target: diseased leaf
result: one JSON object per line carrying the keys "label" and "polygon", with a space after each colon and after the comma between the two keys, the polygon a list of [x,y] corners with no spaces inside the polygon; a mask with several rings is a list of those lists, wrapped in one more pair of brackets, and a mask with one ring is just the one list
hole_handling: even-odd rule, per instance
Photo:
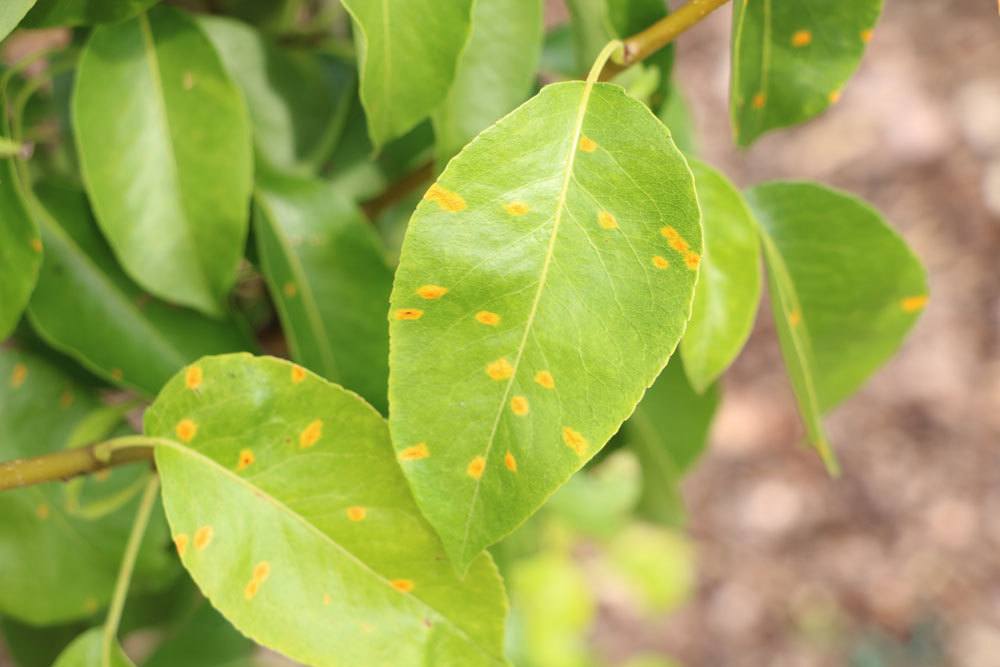
{"label": "diseased leaf", "polygon": [[454,78],[457,62],[468,37],[473,0],[341,0],[354,20],[358,58],[361,69],[361,98],[367,115],[369,134],[376,151],[391,139],[400,137],[430,115],[446,96]]}
{"label": "diseased leaf", "polygon": [[146,294],[128,278],[116,263],[90,216],[84,195],[75,189],[43,183],[36,191],[43,205],[37,212],[46,248],[46,253],[37,288],[32,296],[28,311],[32,325],[51,346],[75,358],[95,373],[119,385],[136,389],[148,395],[155,395],[170,377],[186,364],[207,354],[251,349],[253,343],[234,320],[214,321],[194,312],[169,305]]}
{"label": "diseased leaf", "polygon": [[116,22],[131,18],[151,7],[160,0],[39,0],[25,18],[24,27],[39,28],[55,26],[77,26]]}
{"label": "diseased leaf", "polygon": [[4,339],[14,330],[29,299],[37,278],[43,246],[35,223],[29,212],[20,192],[13,158],[0,158],[0,340]]}
{"label": "diseased leaf", "polygon": [[503,618],[506,610],[502,585],[488,554],[478,556],[464,580],[455,575],[436,536],[420,515],[395,461],[385,421],[358,397],[287,361],[244,355],[205,358],[171,381],[145,415],[147,434],[186,442],[157,447],[156,462],[162,479],[164,504],[183,563],[212,604],[246,635],[301,662],[318,667],[334,665],[502,665]]}
{"label": "diseased leaf", "polygon": [[339,61],[319,53],[280,47],[246,24],[229,18],[205,16],[199,18],[199,23],[215,46],[224,64],[244,94],[253,124],[256,157],[274,168],[301,173],[314,173],[329,156],[343,131],[354,89],[354,71]]}
{"label": "diseased leaf", "polygon": [[[83,176],[97,221],[127,273],[152,294],[218,316],[224,312],[222,304],[235,279],[249,223],[249,201],[252,183],[252,156],[250,122],[241,94],[225,71],[213,47],[192,17],[162,4],[132,20],[96,28],[81,55],[73,101],[73,119]],[[115,113],[109,113],[107,100],[116,100]]]}
{"label": "diseased leaf", "polygon": [[895,352],[928,300],[925,270],[898,234],[888,227],[876,211],[851,196],[811,183],[779,183],[764,184],[746,191],[747,199],[761,227],[773,312],[784,358],[811,440],[826,456],[828,465],[834,466],[822,428],[821,415],[857,389],[867,378]]}
{"label": "diseased leaf", "polygon": [[321,181],[272,174],[261,180],[256,200],[255,237],[264,273],[295,360],[324,377],[360,394],[385,414],[388,370],[388,328],[386,317],[392,278],[375,231],[355,205],[343,198],[335,186]]}
{"label": "diseased leaf", "polygon": [[690,160],[702,213],[704,254],[690,321],[680,347],[688,377],[696,390],[702,392],[723,373],[739,353],[751,332],[760,299],[761,283],[760,245],[753,217],[742,195],[721,173],[701,162]]}
{"label": "diseased leaf", "polygon": [[[0,496],[0,565],[4,583],[0,588],[0,613],[36,625],[60,623],[90,616],[109,601],[137,504],[133,501],[94,522],[73,516],[65,509],[63,489],[57,482],[4,492]],[[4,348],[0,352],[0,461],[56,452],[65,446],[74,427],[98,405],[89,393],[40,358]],[[141,591],[162,586],[175,571],[164,549],[166,533],[162,519],[151,524],[137,563],[136,586]],[[140,466],[113,470],[106,480],[91,479],[84,491],[87,497],[113,494],[145,473]]]}
{"label": "diseased leaf", "polygon": [[108,660],[104,660],[103,627],[97,627],[86,632],[71,643],[63,652],[52,667],[135,667],[134,663],[125,655],[117,641],[112,645]]}
{"label": "diseased leaf", "polygon": [[718,386],[711,385],[700,395],[689,385],[681,359],[675,356],[648,391],[624,427],[624,434],[629,447],[638,455],[643,479],[638,511],[644,517],[664,524],[675,525],[682,523],[684,514],[679,485],[682,478],[691,468],[704,449],[712,421],[719,402]]}
{"label": "diseased leaf", "polygon": [[4,0],[0,5],[0,40],[5,39],[18,25],[24,16],[35,3],[36,0]]}
{"label": "diseased leaf", "polygon": [[433,115],[437,162],[442,166],[477,134],[525,100],[531,88],[541,53],[543,24],[541,0],[475,0],[470,35],[458,63],[454,81],[442,105]]}
{"label": "diseased leaf", "polygon": [[774,0],[749,0],[733,3],[732,53],[730,113],[737,143],[746,147],[766,131],[806,121],[839,100],[841,90],[857,67],[881,10],[883,0],[797,0],[793,3]]}
{"label": "diseased leaf", "polygon": [[393,440],[422,510],[441,536],[451,558],[462,570],[480,551],[514,529],[608,441],[668,360],[688,320],[701,249],[699,214],[690,171],[659,120],[616,85],[569,82],[551,85],[469,144],[428,191],[410,223],[395,280],[390,316],[390,409]]}

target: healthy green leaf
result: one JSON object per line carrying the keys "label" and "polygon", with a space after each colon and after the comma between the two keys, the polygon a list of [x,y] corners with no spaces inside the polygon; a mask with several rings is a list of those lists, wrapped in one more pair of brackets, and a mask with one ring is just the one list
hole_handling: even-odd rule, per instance
{"label": "healthy green leaf", "polygon": [[673,140],[680,150],[688,156],[693,156],[698,153],[697,140],[697,135],[691,111],[683,93],[677,86],[673,86],[666,100],[659,110],[657,116],[670,129]]}
{"label": "healthy green leaf", "polygon": [[[83,175],[98,223],[129,276],[154,295],[219,316],[225,311],[221,305],[234,281],[246,237],[252,180],[251,126],[241,94],[226,73],[212,45],[191,17],[163,4],[134,19],[96,28],[81,55],[73,101],[73,119]],[[116,100],[115,113],[109,113],[107,100]]]}
{"label": "healthy green leaf", "polygon": [[104,660],[103,641],[103,627],[97,627],[86,632],[71,643],[57,659],[53,667],[135,667],[134,663],[127,657],[116,641],[112,647],[108,660]]}
{"label": "healthy green leaf", "polygon": [[390,410],[393,441],[422,510],[438,531],[452,560],[462,570],[474,556],[517,526],[609,440],[666,363],[688,320],[701,249],[699,214],[690,171],[659,120],[616,85],[568,82],[552,85],[479,136],[456,157],[426,195],[411,220],[395,280],[390,317]]}
{"label": "healthy green leaf", "polygon": [[857,67],[881,10],[882,0],[797,0],[793,2],[770,0],[749,0],[733,3],[732,71],[730,97],[730,113],[737,143],[746,147],[766,131],[805,121],[821,112],[840,98],[840,91]]}
{"label": "healthy green leaf", "polygon": [[29,299],[36,282],[43,248],[35,223],[28,210],[20,192],[13,158],[0,159],[0,340],[6,338],[15,327]]}
{"label": "healthy green leaf", "polygon": [[648,391],[624,427],[627,443],[639,457],[643,478],[643,486],[638,508],[642,516],[661,523],[675,525],[683,521],[684,512],[679,486],[682,477],[692,466],[704,449],[712,421],[719,402],[719,390],[714,384],[699,394],[689,385],[681,359],[675,356]]}
{"label": "healthy green leaf", "polygon": [[199,23],[215,46],[227,69],[244,94],[253,124],[257,159],[279,169],[301,173],[314,173],[329,156],[342,133],[354,90],[354,71],[342,63],[320,53],[279,47],[251,27],[232,19],[206,16],[199,18]]}
{"label": "healthy green leaf", "polygon": [[142,667],[250,667],[253,663],[251,659],[253,644],[236,630],[208,602],[202,602],[172,634],[156,650],[144,663]]}
{"label": "healthy green leaf", "polygon": [[752,329],[761,293],[760,245],[754,220],[741,194],[721,173],[701,162],[689,160],[694,175],[702,216],[704,255],[690,321],[680,347],[685,369],[695,389],[701,393],[723,373],[740,352]]}
{"label": "healthy green leaf", "polygon": [[43,183],[36,191],[43,206],[35,208],[47,249],[37,287],[31,298],[28,312],[33,326],[49,344],[75,358],[97,374],[118,384],[154,396],[170,377],[186,364],[207,354],[251,349],[253,344],[233,320],[222,322],[211,320],[195,312],[174,307],[147,295],[127,277],[117,264],[90,216],[84,196],[78,190]]}
{"label": "healthy green leaf", "polygon": [[155,452],[167,514],[183,563],[211,602],[244,634],[301,662],[318,667],[333,665],[501,665],[505,599],[501,583],[488,554],[477,557],[465,579],[459,579],[449,564],[436,536],[420,515],[394,458],[385,421],[358,397],[287,361],[244,355],[205,358],[171,381],[145,415],[147,434],[187,442],[160,445]]}
{"label": "healthy green leaf", "polygon": [[75,26],[117,22],[134,17],[160,0],[38,0],[35,5],[25,18],[24,27],[39,28],[54,26]]}
{"label": "healthy green leaf", "polygon": [[[770,183],[750,189],[745,195],[761,227],[774,317],[786,365],[812,442],[824,453],[828,449],[821,423],[822,414],[852,393],[895,352],[928,300],[925,271],[906,244],[871,207],[848,195],[810,183]],[[835,465],[827,455],[828,465]]]}
{"label": "healthy green leaf", "polygon": [[336,187],[322,181],[272,174],[260,180],[254,223],[255,237],[264,273],[295,360],[328,379],[358,392],[380,411],[386,412],[386,389],[388,374],[388,326],[386,320],[392,277],[375,231],[354,204],[343,198]]}
{"label": "healthy green leaf", "polygon": [[0,5],[0,40],[4,39],[17,27],[19,23],[28,11],[34,5],[36,0],[5,0]]}
{"label": "healthy green leaf", "polygon": [[[0,493],[0,569],[3,573],[3,584],[0,588],[0,613],[35,625],[59,623],[92,615],[109,600],[137,503],[126,503],[121,509],[92,522],[67,513],[61,485],[53,483]],[[0,350],[0,461],[53,452],[64,448],[74,427],[98,405],[90,394],[46,362],[15,350]],[[136,581],[139,589],[148,590],[162,585],[174,572],[171,561],[163,549],[167,538],[162,520],[151,525],[138,561]],[[92,478],[84,490],[84,498],[113,494],[145,473],[140,467],[113,470],[107,479]]]}
{"label": "healthy green leaf", "polygon": [[442,166],[478,133],[524,101],[531,88],[541,53],[543,22],[541,2],[537,0],[476,0],[473,6],[471,32],[458,63],[454,81],[443,104],[433,116],[438,164]]}
{"label": "healthy green leaf", "polygon": [[361,68],[361,97],[368,119],[369,134],[376,150],[393,138],[400,137],[430,115],[446,96],[454,78],[457,62],[468,37],[473,0],[341,0],[355,21],[358,58]]}

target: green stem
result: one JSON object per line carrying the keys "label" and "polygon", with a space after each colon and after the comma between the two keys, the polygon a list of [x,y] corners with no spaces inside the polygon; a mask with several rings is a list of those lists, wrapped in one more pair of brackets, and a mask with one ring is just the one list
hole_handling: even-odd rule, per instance
{"label": "green stem", "polygon": [[144,534],[150,518],[159,487],[159,479],[154,474],[147,484],[135,517],[125,550],[108,613],[104,624],[101,667],[109,667],[113,648],[118,631],[127,593]]}

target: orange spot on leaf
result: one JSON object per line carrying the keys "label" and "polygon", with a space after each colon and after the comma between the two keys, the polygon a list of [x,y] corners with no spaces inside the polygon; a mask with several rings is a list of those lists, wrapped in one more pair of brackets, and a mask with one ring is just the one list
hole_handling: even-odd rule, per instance
{"label": "orange spot on leaf", "polygon": [[187,443],[191,442],[196,435],[198,428],[196,423],[190,419],[182,419],[176,426],[175,431],[176,435],[182,442]]}
{"label": "orange spot on leaf", "polygon": [[253,573],[253,578],[262,583],[268,579],[271,569],[269,562],[265,561],[260,561],[255,567]]}
{"label": "orange spot on leaf", "polygon": [[346,513],[347,517],[352,521],[357,522],[364,520],[366,516],[366,509],[363,507],[357,506],[354,506],[347,508]]}
{"label": "orange spot on leaf", "polygon": [[506,358],[504,357],[489,363],[486,367],[486,372],[492,379],[497,381],[510,378],[513,374],[513,368]]}
{"label": "orange spot on leaf", "polygon": [[450,212],[458,212],[465,209],[467,205],[463,197],[457,193],[448,190],[436,183],[428,189],[424,196],[425,200],[432,201],[438,204],[441,209]]}
{"label": "orange spot on leaf", "polygon": [[322,436],[322,432],[323,424],[322,420],[317,419],[309,423],[307,427],[302,432],[299,437],[300,447],[307,448],[314,446]]}
{"label": "orange spot on leaf", "polygon": [[482,477],[486,464],[485,459],[481,456],[475,456],[470,462],[467,467],[467,474],[474,479],[478,480]]}
{"label": "orange spot on leaf", "polygon": [[841,96],[841,90],[833,90],[828,95],[828,100],[830,104],[836,104],[840,100]]}
{"label": "orange spot on leaf", "polygon": [[67,390],[62,393],[60,397],[59,402],[60,407],[65,409],[71,407],[75,401],[75,395],[71,391]]}
{"label": "orange spot on leaf", "polygon": [[521,216],[525,214],[529,211],[529,207],[525,202],[515,201],[504,205],[504,209],[510,214],[514,216]]}
{"label": "orange spot on leaf", "polygon": [[523,396],[514,396],[511,400],[511,409],[514,414],[520,416],[527,415],[530,409],[528,399]]}
{"label": "orange spot on leaf", "polygon": [[196,365],[188,367],[185,376],[185,383],[187,388],[191,390],[195,390],[199,388],[203,381],[203,369],[199,366]]}
{"label": "orange spot on leaf", "polygon": [[12,370],[10,382],[11,386],[16,389],[22,386],[27,378],[28,372],[27,366],[22,363],[16,363]]}
{"label": "orange spot on leaf", "polygon": [[789,313],[788,318],[788,322],[791,327],[795,327],[799,325],[801,321],[801,313],[798,309],[794,309]]}
{"label": "orange spot on leaf", "polygon": [[601,228],[608,230],[615,229],[618,227],[618,223],[614,215],[606,211],[600,211],[597,217],[598,223]]}
{"label": "orange spot on leaf", "polygon": [[391,586],[396,590],[403,593],[407,593],[411,592],[414,588],[414,584],[411,580],[405,579],[395,579],[390,582]]}
{"label": "orange spot on leaf", "polygon": [[292,282],[286,282],[283,286],[282,290],[286,297],[290,298],[294,298],[297,294],[298,289],[296,285]]}
{"label": "orange spot on leaf", "polygon": [[249,449],[244,449],[240,451],[236,469],[239,470],[244,470],[255,462],[255,454]]}
{"label": "orange spot on leaf", "polygon": [[395,311],[395,318],[398,320],[419,320],[423,315],[423,310],[412,308],[403,308]]}
{"label": "orange spot on leaf", "polygon": [[663,257],[657,255],[652,258],[652,262],[655,267],[659,269],[665,269],[669,267],[669,261]]}
{"label": "orange spot on leaf", "polygon": [[442,286],[431,284],[427,284],[418,288],[416,292],[421,297],[428,300],[434,300],[443,296],[448,292],[448,288]]}
{"label": "orange spot on leaf", "polygon": [[328,594],[324,594],[322,599],[323,603],[324,606],[328,606],[332,601],[331,596]]}
{"label": "orange spot on leaf", "polygon": [[33,238],[31,241],[31,246],[33,251],[37,253],[41,253],[43,249],[43,244],[40,238]]}
{"label": "orange spot on leaf", "polygon": [[199,551],[205,549],[211,542],[214,536],[214,531],[213,527],[209,525],[206,525],[199,528],[196,532],[194,538],[194,545]]}
{"label": "orange spot on leaf", "polygon": [[697,270],[700,264],[701,257],[698,253],[689,250],[684,253],[684,260],[687,267],[691,270]]}
{"label": "orange spot on leaf", "polygon": [[512,472],[517,472],[517,462],[513,454],[509,451],[507,451],[504,458],[505,465],[508,470]]}
{"label": "orange spot on leaf", "polygon": [[306,377],[306,373],[305,369],[298,365],[292,365],[290,373],[293,384],[297,384],[303,381]]}
{"label": "orange spot on leaf", "polygon": [[562,432],[563,440],[567,446],[580,456],[584,455],[588,444],[585,438],[577,431],[569,427],[563,427]]}
{"label": "orange spot on leaf", "polygon": [[43,503],[36,506],[36,515],[39,519],[44,521],[49,517],[50,513],[50,509],[48,505]]}
{"label": "orange spot on leaf", "polygon": [[553,389],[555,385],[554,377],[548,370],[541,370],[536,373],[534,377],[534,381],[545,389]]}
{"label": "orange spot on leaf", "polygon": [[176,549],[179,556],[183,557],[186,551],[189,539],[187,534],[180,533],[175,536],[173,540]]}
{"label": "orange spot on leaf", "polygon": [[111,370],[110,376],[113,381],[120,382],[123,378],[123,372],[120,368],[115,368]]}
{"label": "orange spot on leaf", "polygon": [[480,311],[476,313],[475,318],[479,323],[490,326],[496,326],[501,320],[501,316],[495,312],[487,311]]}
{"label": "orange spot on leaf", "polygon": [[863,43],[868,43],[872,40],[873,36],[873,30],[869,29],[861,30],[860,37]]}
{"label": "orange spot on leaf", "polygon": [[597,148],[597,143],[589,137],[585,136],[581,136],[580,140],[579,145],[580,150],[584,152],[590,153],[594,152]]}
{"label": "orange spot on leaf", "polygon": [[411,461],[423,459],[429,457],[430,453],[426,443],[422,442],[406,448],[399,453],[398,458],[401,461]]}
{"label": "orange spot on leaf", "polygon": [[766,95],[762,92],[758,92],[753,98],[751,104],[754,109],[761,109],[765,106],[766,100]]}
{"label": "orange spot on leaf", "polygon": [[919,311],[925,307],[929,299],[928,295],[920,295],[904,298],[901,302],[901,307],[904,312],[910,313]]}
{"label": "orange spot on leaf", "polygon": [[799,48],[807,46],[812,42],[812,33],[808,30],[803,29],[795,32],[792,37],[791,42],[793,46]]}

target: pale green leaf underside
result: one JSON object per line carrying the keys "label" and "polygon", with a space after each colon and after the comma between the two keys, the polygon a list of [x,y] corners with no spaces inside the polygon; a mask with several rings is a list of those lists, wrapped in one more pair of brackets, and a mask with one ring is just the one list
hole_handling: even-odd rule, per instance
{"label": "pale green leaf underside", "polygon": [[[222,303],[234,280],[247,232],[253,167],[250,122],[241,94],[227,75],[213,47],[192,18],[172,8],[160,5],[133,20],[96,28],[82,53],[71,107],[83,177],[98,222],[124,269],[134,280],[156,296],[215,315],[223,313]],[[109,113],[107,100],[116,100],[115,113]]]}
{"label": "pale green leaf underside", "polygon": [[740,352],[751,331],[760,299],[762,280],[760,258],[760,244],[755,223],[742,195],[722,174],[701,162],[692,160],[691,164],[702,213],[704,255],[690,320],[680,348],[687,374],[696,390],[703,391],[722,374]]}
{"label": "pale green leaf underside", "polygon": [[41,260],[42,246],[35,223],[28,211],[19,191],[13,158],[0,159],[0,339],[5,338],[15,327],[28,301],[36,280]]}
{"label": "pale green leaf underside", "polygon": [[501,582],[488,555],[480,555],[463,581],[456,576],[430,526],[422,519],[395,461],[385,421],[356,396],[286,361],[243,355],[205,358],[170,382],[146,415],[147,434],[189,442],[158,447],[156,454],[167,515],[184,564],[207,597],[238,629],[257,641],[308,665],[501,665],[505,600]]}
{"label": "pale green leaf underside", "polygon": [[877,212],[853,197],[810,183],[769,183],[749,190],[746,197],[760,225],[768,271],[773,311],[785,362],[812,440],[819,444],[825,442],[821,421],[822,414],[858,389],[878,367],[894,354],[928,300],[925,270],[898,234],[888,227]]}
{"label": "pale green leaf underside", "polygon": [[103,635],[104,630],[101,626],[92,629],[81,635],[70,644],[57,659],[53,667],[134,667],[134,663],[126,656],[117,642],[113,644],[107,660],[104,659]]}
{"label": "pale green leaf underside", "polygon": [[433,112],[445,97],[452,82],[460,53],[468,37],[473,0],[341,0],[355,21],[358,56],[361,72],[361,97],[366,113],[370,137],[375,148],[379,149],[388,141],[404,134]]}
{"label": "pale green leaf underside", "polygon": [[747,146],[766,131],[808,120],[838,100],[843,87],[857,67],[881,10],[882,0],[797,0],[790,2],[779,0],[742,0],[733,3],[732,62],[730,113],[737,142]]}
{"label": "pale green leaf underside", "polygon": [[689,169],[664,128],[646,108],[615,85],[568,82],[550,86],[482,134],[454,158],[411,219],[395,281],[390,318],[390,410],[393,441],[422,510],[440,534],[452,559],[462,568],[485,547],[510,532],[606,443],[668,360],[687,322],[701,249],[699,213]]}

